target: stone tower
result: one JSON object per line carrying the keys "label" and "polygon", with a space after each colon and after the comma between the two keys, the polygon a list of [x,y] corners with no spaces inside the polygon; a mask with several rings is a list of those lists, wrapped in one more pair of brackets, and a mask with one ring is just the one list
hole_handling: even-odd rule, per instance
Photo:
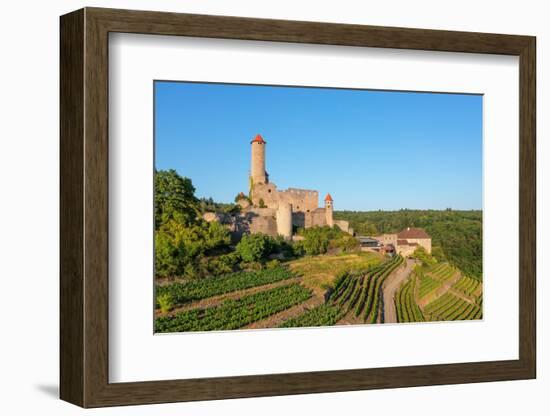
{"label": "stone tower", "polygon": [[289,240],[292,238],[292,205],[286,202],[280,202],[276,213],[277,229],[278,234]]}
{"label": "stone tower", "polygon": [[329,192],[324,199],[325,205],[325,210],[326,222],[328,226],[333,227],[334,224],[333,219],[333,200],[330,194]]}
{"label": "stone tower", "polygon": [[265,147],[266,143],[260,134],[257,134],[255,138],[251,142],[251,178],[252,184],[263,184],[267,183],[267,177],[265,167]]}

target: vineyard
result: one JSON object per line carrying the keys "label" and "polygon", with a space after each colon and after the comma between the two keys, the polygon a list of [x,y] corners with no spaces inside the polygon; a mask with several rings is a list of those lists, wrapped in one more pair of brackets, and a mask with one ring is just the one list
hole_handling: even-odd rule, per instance
{"label": "vineyard", "polygon": [[333,305],[324,304],[309,310],[298,316],[285,321],[278,326],[282,328],[289,327],[303,327],[326,326],[330,326],[335,325],[342,316],[342,312],[341,309]]}
{"label": "vineyard", "polygon": [[402,256],[387,257],[368,255],[320,256],[317,263],[313,258],[258,271],[238,272],[215,277],[160,285],[156,286],[157,302],[155,332],[171,332],[229,330],[250,327],[258,328],[275,327],[279,328],[329,326],[333,325],[393,322],[416,322],[482,319],[482,285],[480,281],[463,275],[454,267],[445,262],[423,267],[418,260],[404,260]]}
{"label": "vineyard", "polygon": [[256,272],[240,272],[224,275],[217,277],[191,281],[184,283],[174,283],[169,285],[156,287],[156,294],[157,298],[168,295],[170,296],[174,305],[181,305],[189,302],[227,293],[272,283],[292,278],[293,274],[285,268],[279,267],[274,269],[269,269]]}
{"label": "vineyard", "polygon": [[430,277],[440,282],[445,282],[452,278],[456,272],[456,269],[448,263],[440,263],[432,267],[425,273]]}
{"label": "vineyard", "polygon": [[476,320],[482,318],[482,285],[479,280],[461,275],[459,271],[447,263],[439,263],[433,266],[419,268],[400,288],[395,297],[395,305],[397,313],[398,322],[450,321],[461,320]]}
{"label": "vineyard", "polygon": [[192,309],[172,316],[158,317],[155,322],[155,332],[172,332],[195,331],[228,330],[241,328],[250,323],[263,319],[304,301],[311,297],[311,291],[296,283],[249,295],[236,300],[226,300],[218,307]]}
{"label": "vineyard", "polygon": [[434,279],[428,275],[425,275],[420,278],[419,297],[423,298],[428,295],[441,286],[441,282],[437,280]]}
{"label": "vineyard", "polygon": [[372,268],[367,272],[350,272],[342,274],[337,280],[326,304],[321,305],[308,311],[297,317],[283,323],[281,327],[302,326],[316,326],[333,325],[349,312],[364,323],[375,323],[379,321],[381,287],[388,275],[404,262],[402,256],[397,256],[382,264]]}
{"label": "vineyard", "polygon": [[429,320],[436,321],[463,320],[481,319],[482,315],[481,309],[477,304],[468,302],[450,293],[446,293],[435,301],[427,305],[424,311],[425,315],[429,317]]}
{"label": "vineyard", "polygon": [[408,280],[402,288],[398,292],[395,300],[398,322],[422,322],[425,320],[422,312],[415,300],[415,291],[416,279],[413,278]]}
{"label": "vineyard", "polygon": [[482,287],[482,283],[476,279],[471,278],[467,277],[463,277],[452,287],[461,292],[467,296],[479,297],[481,293]]}

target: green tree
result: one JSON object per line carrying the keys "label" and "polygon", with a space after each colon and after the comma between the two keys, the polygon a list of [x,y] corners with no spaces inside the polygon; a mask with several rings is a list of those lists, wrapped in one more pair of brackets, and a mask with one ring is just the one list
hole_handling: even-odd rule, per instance
{"label": "green tree", "polygon": [[185,225],[174,218],[161,225],[155,236],[155,271],[157,276],[162,277],[182,276],[191,277],[197,277],[208,272],[208,262],[205,256],[228,246],[230,242],[229,231],[217,222],[208,223],[202,220],[192,225]]}
{"label": "green tree", "polygon": [[191,224],[196,220],[200,211],[200,207],[198,199],[194,195],[195,189],[190,179],[181,177],[174,169],[156,171],[154,177],[154,194],[155,216],[155,228],[159,229],[161,225],[173,219],[184,224]]}
{"label": "green tree", "polygon": [[246,262],[256,262],[264,260],[271,252],[274,246],[274,241],[270,236],[260,233],[256,234],[244,235],[236,247],[236,253]]}

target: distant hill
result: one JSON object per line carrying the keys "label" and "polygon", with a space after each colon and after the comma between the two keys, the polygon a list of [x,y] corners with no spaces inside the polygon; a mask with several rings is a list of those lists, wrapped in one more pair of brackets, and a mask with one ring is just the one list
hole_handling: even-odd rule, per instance
{"label": "distant hill", "polygon": [[466,275],[482,280],[482,210],[461,211],[455,210],[410,210],[404,209],[397,211],[334,211],[334,219],[347,220],[358,235],[375,235],[383,233],[395,233],[407,227],[422,227],[432,236],[433,255],[441,260],[445,259],[456,266]]}

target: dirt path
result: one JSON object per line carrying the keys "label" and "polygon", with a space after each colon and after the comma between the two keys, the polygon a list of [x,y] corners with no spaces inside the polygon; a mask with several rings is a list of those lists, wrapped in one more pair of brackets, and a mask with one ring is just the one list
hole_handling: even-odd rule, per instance
{"label": "dirt path", "polygon": [[216,306],[229,299],[237,299],[244,296],[286,285],[293,283],[297,283],[301,281],[301,277],[296,277],[264,285],[227,293],[188,303],[179,307],[175,308],[167,314],[163,314],[158,310],[155,311],[155,316],[175,315],[179,312],[197,308],[203,308]]}
{"label": "dirt path", "polygon": [[383,303],[383,308],[381,316],[381,322],[386,323],[397,323],[397,316],[394,299],[397,291],[401,285],[410,275],[416,263],[414,259],[407,259],[404,267],[402,266],[398,268],[389,275],[384,282],[383,287],[383,298],[381,299]]}
{"label": "dirt path", "polygon": [[292,318],[302,313],[307,309],[311,309],[325,302],[322,297],[313,296],[313,297],[302,303],[282,311],[259,321],[254,322],[241,329],[251,329],[270,328],[274,328],[281,324],[284,321],[290,318]]}

